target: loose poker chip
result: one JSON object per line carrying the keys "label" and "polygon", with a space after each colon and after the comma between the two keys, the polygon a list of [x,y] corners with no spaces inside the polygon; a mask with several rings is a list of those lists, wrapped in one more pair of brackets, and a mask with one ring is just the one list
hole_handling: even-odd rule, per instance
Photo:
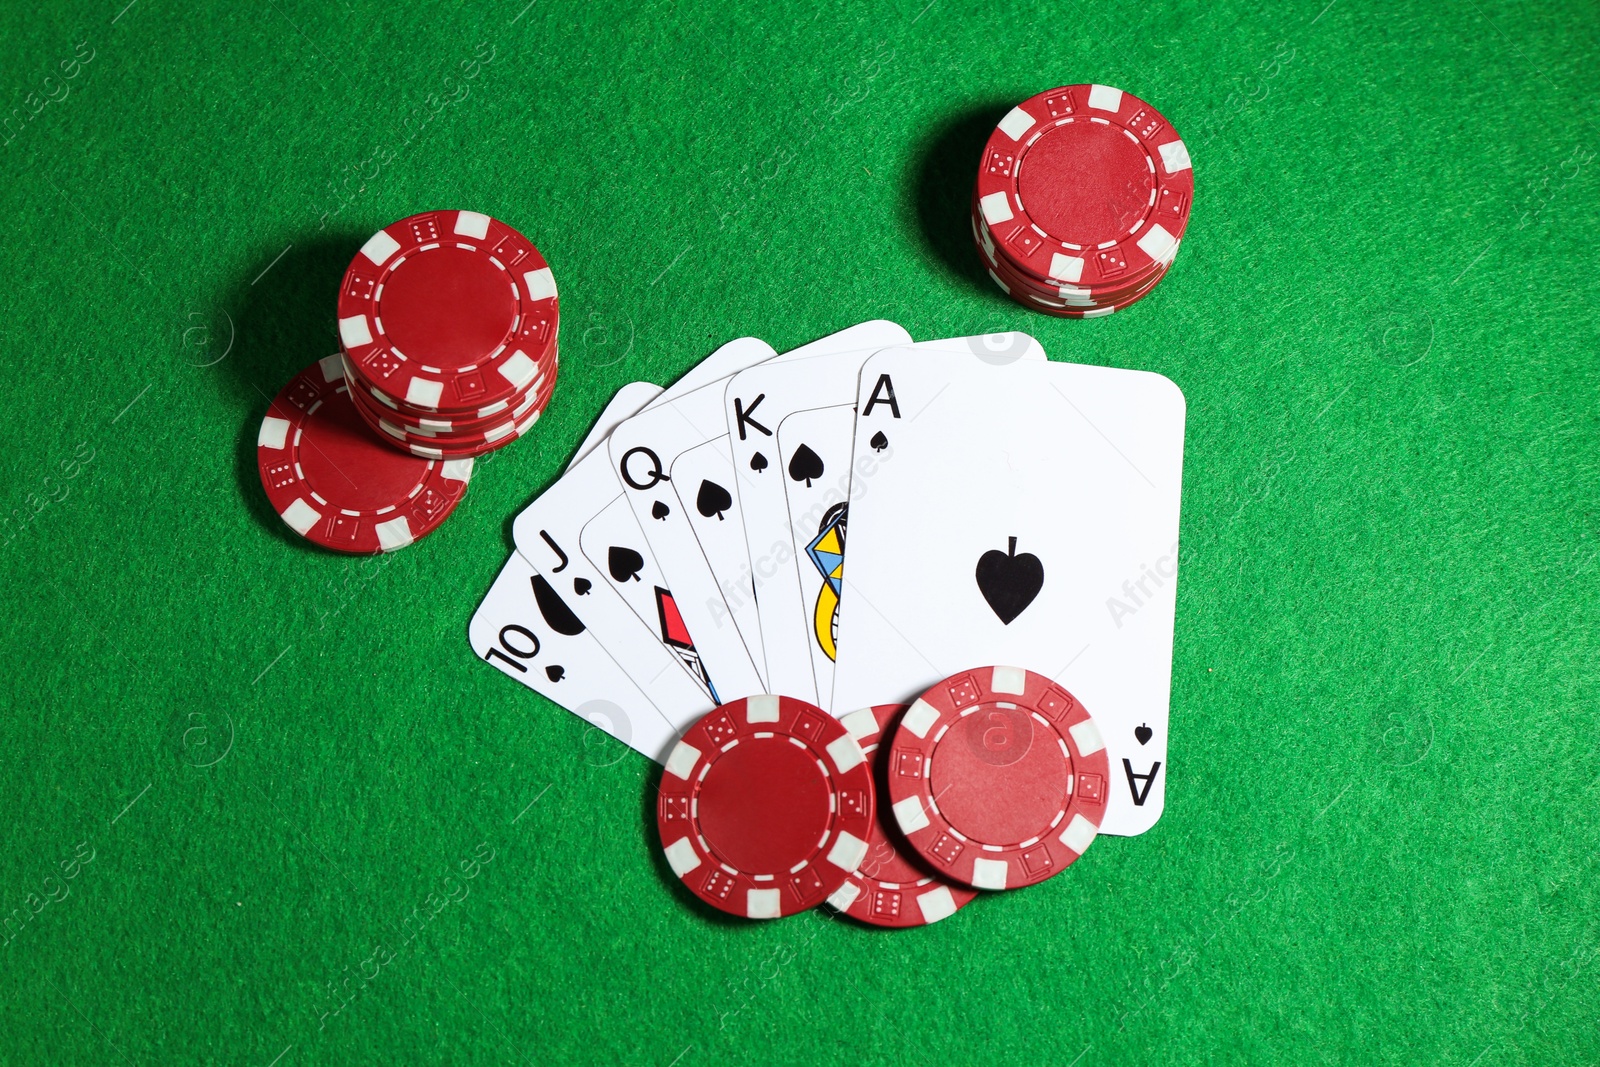
{"label": "loose poker chip", "polygon": [[528,239],[507,224],[475,211],[435,211],[412,216],[383,228],[365,243],[345,273],[337,307],[342,347],[359,376],[389,398],[428,412],[470,413],[515,396],[532,382],[543,356],[555,342],[559,315],[557,290],[548,264]]}
{"label": "loose poker chip", "polygon": [[867,854],[874,817],[874,791],[871,769],[859,744],[833,716],[806,702],[785,696],[759,695],[729,702],[713,710],[688,729],[669,755],[661,781],[656,814],[661,841],[670,868],[698,898],[725,912],[756,919],[784,917],[822,904],[859,868]]}
{"label": "loose poker chip", "polygon": [[895,821],[912,847],[941,876],[977,889],[1000,890],[1039,883],[1074,862],[1094,840],[1105,811],[1110,768],[1100,732],[1081,703],[1047,678],[1021,668],[998,666],[962,672],[935,684],[908,708],[892,738],[887,786]]}
{"label": "loose poker chip", "polygon": [[[901,928],[926,925],[948,917],[978,895],[974,889],[944,881],[923,869],[914,853],[899,841],[899,832],[888,824],[890,816],[885,807],[879,805],[868,840],[868,854],[861,866],[828,899],[828,905],[852,918],[876,926]],[[840,717],[842,722],[872,763],[879,795],[883,795],[890,762],[887,742],[907,705],[890,704],[859,710]]]}
{"label": "loose poker chip", "polygon": [[268,498],[285,523],[312,543],[341,552],[364,554],[392,551],[414,542],[438,527],[460,502],[472,472],[472,459],[430,460],[407,456],[379,442],[362,420],[350,396],[342,360],[336,355],[324,358],[296,375],[273,400],[258,432],[258,467]]}
{"label": "loose poker chip", "polygon": [[992,266],[998,258],[1015,274],[1043,288],[1045,298],[1054,287],[1063,301],[1089,300],[1098,305],[1125,306],[1142,295],[1176,255],[1192,204],[1194,185],[1188,150],[1168,121],[1153,106],[1119,89],[1102,85],[1071,85],[1041,93],[1017,106],[1001,120],[985,146],[975,186],[975,238]]}

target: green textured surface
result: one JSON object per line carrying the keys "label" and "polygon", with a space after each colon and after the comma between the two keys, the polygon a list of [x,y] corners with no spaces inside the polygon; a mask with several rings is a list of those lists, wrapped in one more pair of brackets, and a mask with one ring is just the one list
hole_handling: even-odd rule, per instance
{"label": "green textured surface", "polygon": [[[266,4],[208,8],[119,0],[0,10],[3,333],[3,720],[0,735],[0,1064],[884,1062],[1557,1064],[1600,1059],[1600,895],[1597,880],[1600,486],[1597,96],[1600,17],[1592,4],[1431,3],[1006,5],[917,0],[862,9],[796,3]],[[558,472],[611,391],[629,379],[669,380],[724,340],[755,333],[782,350],[872,316],[898,320],[918,338],[1026,328],[1057,358],[1161,371],[1186,391],[1189,417],[1167,812],[1143,838],[1103,840],[1063,878],[979,903],[940,926],[895,935],[810,916],[764,925],[708,921],[663,873],[646,826],[651,767],[473,659],[464,626],[509,549],[509,518]],[[364,235],[392,219],[434,206],[472,206],[517,224],[548,254],[563,289],[563,375],[541,432],[481,466],[462,510],[426,542],[379,562],[352,562],[298,544],[265,505],[252,447],[267,398],[300,367],[331,351],[338,274]],[[965,199],[983,130],[1010,104],[1054,83],[1119,84],[1162,107],[1191,144],[1199,193],[1183,254],[1153,295],[1126,313],[1088,323],[1031,316],[986,286],[968,245]]]}

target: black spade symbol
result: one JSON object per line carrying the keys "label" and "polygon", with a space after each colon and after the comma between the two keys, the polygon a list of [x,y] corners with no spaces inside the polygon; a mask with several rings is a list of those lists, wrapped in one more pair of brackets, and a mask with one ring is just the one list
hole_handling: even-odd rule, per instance
{"label": "black spade symbol", "polygon": [[1147,744],[1153,735],[1153,731],[1149,728],[1147,724],[1142,724],[1134,730],[1135,736],[1141,746]]}
{"label": "black spade symbol", "polygon": [[888,445],[888,440],[885,434],[880,430],[873,435],[869,442],[870,446],[876,451],[882,452]]}
{"label": "black spade symbol", "polygon": [[551,665],[544,669],[550,681],[554,683],[562,681],[565,675],[564,668],[559,665]]}
{"label": "black spade symbol", "polygon": [[1041,590],[1044,578],[1043,566],[1038,557],[1030,553],[1016,554],[1017,537],[1010,537],[1008,551],[989,550],[980,557],[975,570],[975,578],[981,593],[991,608],[1004,624],[1008,625],[1029,606]]}
{"label": "black spade symbol", "polygon": [[652,517],[657,520],[663,520],[670,514],[670,510],[664,502],[657,500],[653,505],[651,511]]}
{"label": "black spade symbol", "polygon": [[585,628],[583,623],[573,614],[543,575],[535,573],[531,579],[535,599],[540,612],[546,623],[557,633],[567,636],[574,636],[583,632]]}
{"label": "black spade symbol", "polygon": [[608,570],[615,581],[639,580],[638,573],[643,567],[643,559],[639,552],[623,546],[613,546],[608,550],[607,561]]}
{"label": "black spade symbol", "polygon": [[703,517],[709,518],[714,515],[722,522],[723,512],[732,506],[733,501],[728,491],[723,487],[709,480],[702,480],[697,496],[696,507]]}
{"label": "black spade symbol", "polygon": [[824,473],[824,465],[822,459],[806,445],[802,444],[794,453],[788,466],[789,476],[796,481],[804,481],[809,488],[813,479],[820,478]]}
{"label": "black spade symbol", "polygon": [[592,587],[592,583],[586,578],[579,577],[574,580],[574,593],[579,596],[587,595]]}
{"label": "black spade symbol", "polygon": [[769,463],[764,454],[757,452],[752,457],[749,463],[750,468],[758,473],[763,471],[768,467]]}

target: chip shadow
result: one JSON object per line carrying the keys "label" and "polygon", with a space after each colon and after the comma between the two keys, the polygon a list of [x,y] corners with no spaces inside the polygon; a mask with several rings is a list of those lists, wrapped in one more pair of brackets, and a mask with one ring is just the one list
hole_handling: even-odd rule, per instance
{"label": "chip shadow", "polygon": [[1014,101],[1026,98],[1023,92],[1007,102],[988,102],[968,107],[939,122],[918,149],[910,193],[915,209],[917,224],[926,245],[950,274],[1001,302],[1008,300],[987,274],[973,240],[971,218],[971,196],[984,145],[1000,119],[1011,109]]}
{"label": "chip shadow", "polygon": [[[326,554],[293,533],[276,513],[262,488],[256,456],[259,426],[274,396],[298,371],[339,350],[336,321],[339,286],[348,264],[360,248],[365,235],[349,230],[289,243],[286,249],[266,247],[246,269],[250,276],[236,278],[221,302],[226,310],[226,354],[217,359],[213,369],[221,375],[242,416],[235,442],[235,475],[239,492],[252,516],[279,541],[313,553]],[[220,334],[223,323],[212,326]]]}
{"label": "chip shadow", "polygon": [[701,917],[719,926],[749,929],[759,927],[761,923],[724,912],[699,899],[672,870],[661,846],[657,823],[657,799],[664,770],[653,766],[641,781],[641,810],[643,827],[647,836],[652,865],[658,879],[668,887],[673,896]]}

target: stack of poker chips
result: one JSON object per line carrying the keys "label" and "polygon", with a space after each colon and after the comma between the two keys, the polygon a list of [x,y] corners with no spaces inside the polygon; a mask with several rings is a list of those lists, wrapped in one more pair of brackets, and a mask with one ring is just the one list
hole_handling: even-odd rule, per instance
{"label": "stack of poker chips", "polygon": [[550,268],[529,240],[507,224],[475,212],[442,211],[411,216],[382,229],[364,244],[345,274],[338,304],[339,335],[352,397],[363,420],[388,444],[420,457],[438,459],[473,457],[497,449],[527,432],[548,404],[558,371],[558,295]]}
{"label": "stack of poker chips", "polygon": [[514,441],[533,425],[550,400],[557,374],[558,296],[549,266],[524,235],[487,215],[459,210],[418,214],[383,228],[364,244],[345,273],[338,305],[341,351],[306,367],[278,393],[262,422],[258,437],[258,468],[273,510],[299,535],[324,548],[358,554],[394,551],[430,533],[454,511],[469,483],[474,457]]}
{"label": "stack of poker chips", "polygon": [[1102,85],[1070,85],[1039,94],[1014,107],[1000,122],[985,144],[972,199],[972,233],[990,276],[1001,289],[1024,306],[1062,317],[1097,317],[1128,306],[1150,291],[1166,272],[1177,253],[1191,209],[1194,176],[1187,149],[1171,125],[1154,107],[1119,89]]}

